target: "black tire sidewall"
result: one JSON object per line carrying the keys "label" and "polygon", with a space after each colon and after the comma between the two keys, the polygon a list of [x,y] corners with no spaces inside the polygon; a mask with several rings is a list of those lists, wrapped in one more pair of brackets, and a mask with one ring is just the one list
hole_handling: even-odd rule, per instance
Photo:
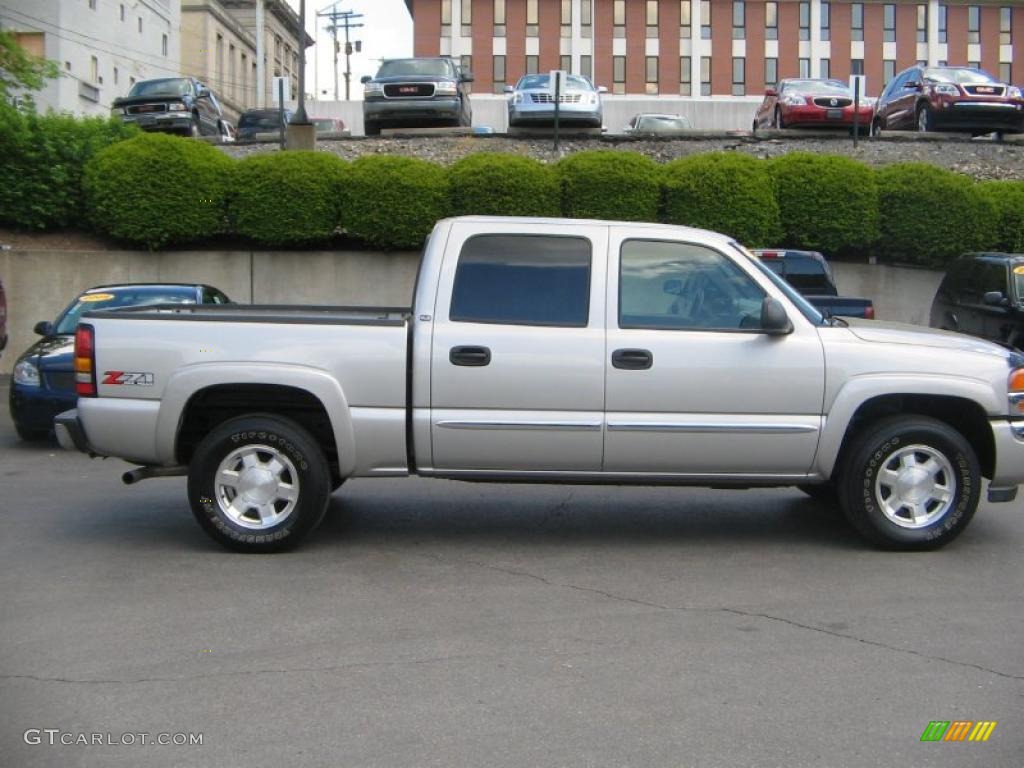
{"label": "black tire sidewall", "polygon": [[[323,518],[331,489],[329,467],[316,441],[299,425],[285,418],[262,414],[235,418],[218,426],[200,443],[190,463],[188,479],[188,494],[193,513],[203,529],[217,542],[231,549],[243,552],[274,552],[294,546],[317,526]],[[215,476],[220,463],[229,453],[246,444],[260,444],[276,447],[292,461],[298,475],[299,497],[291,514],[279,524],[264,530],[247,529],[226,517],[216,502]]]}
{"label": "black tire sidewall", "polygon": [[[926,417],[896,417],[881,422],[863,435],[852,452],[842,473],[839,491],[840,499],[848,519],[863,535],[883,547],[899,549],[933,549],[951,541],[965,528],[973,516],[980,498],[981,478],[978,460],[966,439],[946,424]],[[953,505],[945,515],[927,526],[917,529],[903,528],[888,520],[878,504],[874,490],[877,473],[889,456],[903,446],[915,444],[925,445],[942,453],[953,467],[957,482]]]}

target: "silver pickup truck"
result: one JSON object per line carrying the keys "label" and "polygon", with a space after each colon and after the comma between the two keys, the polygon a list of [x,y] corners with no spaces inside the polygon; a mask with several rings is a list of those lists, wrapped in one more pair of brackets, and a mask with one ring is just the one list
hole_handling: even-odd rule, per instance
{"label": "silver pickup truck", "polygon": [[273,551],[294,544],[319,524],[332,491],[350,477],[427,476],[471,481],[796,487],[840,505],[854,526],[874,544],[895,549],[930,549],[950,541],[966,527],[979,503],[986,477],[989,502],[1012,501],[1024,479],[1024,357],[996,345],[954,333],[863,320],[825,319],[793,289],[728,237],[700,230],[660,225],[571,220],[468,217],[439,221],[425,246],[412,309],[242,306],[151,307],[87,313],[75,337],[78,408],[56,418],[63,446],[139,463],[124,479],[187,474],[189,502],[198,521],[214,539],[237,551]]}

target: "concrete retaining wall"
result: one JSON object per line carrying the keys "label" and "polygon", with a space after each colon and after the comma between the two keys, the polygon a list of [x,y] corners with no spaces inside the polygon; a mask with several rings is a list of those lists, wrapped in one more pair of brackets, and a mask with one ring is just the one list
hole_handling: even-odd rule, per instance
{"label": "concrete retaining wall", "polygon": [[[207,283],[217,286],[237,301],[262,303],[352,305],[370,304],[407,306],[411,300],[419,253],[335,252],[218,252],[192,251],[151,253],[130,251],[85,252],[12,250],[0,253],[0,274],[7,291],[9,347],[0,359],[0,373],[9,373],[17,355],[33,342],[32,326],[39,320],[53,320],[74,295],[89,287],[117,282],[178,281]],[[870,297],[875,301],[879,318],[927,325],[930,304],[942,274],[936,272],[894,267],[838,263],[833,266],[842,293]]]}

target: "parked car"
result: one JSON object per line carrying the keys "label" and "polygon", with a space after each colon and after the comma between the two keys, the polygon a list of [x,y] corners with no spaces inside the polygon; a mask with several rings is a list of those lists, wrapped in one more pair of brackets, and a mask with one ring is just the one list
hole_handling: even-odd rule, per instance
{"label": "parked car", "polygon": [[246,552],[275,551],[297,543],[320,523],[331,492],[348,478],[416,475],[473,481],[765,486],[826,486],[862,535],[885,548],[928,549],[944,545],[965,529],[986,490],[989,501],[1012,502],[1024,477],[1024,357],[982,340],[926,328],[853,319],[826,319],[761,261],[723,234],[660,224],[475,216],[441,220],[425,243],[412,308],[192,307],[87,312],[75,335],[78,407],[55,419],[60,445],[135,462],[123,481],[187,473],[189,502],[200,526],[221,545]]}
{"label": "parked car", "polygon": [[931,308],[930,323],[932,327],[962,332],[1000,343],[1018,349],[1024,348],[1024,254],[988,253],[968,253],[953,262],[938,289]]}
{"label": "parked car", "polygon": [[364,85],[363,115],[365,136],[379,135],[382,127],[472,126],[472,108],[467,87],[474,79],[470,72],[464,71],[453,59],[441,57],[384,60],[374,77],[364,76],[361,81]]}
{"label": "parked car", "polygon": [[336,118],[329,118],[309,117],[310,120],[314,126],[316,135],[320,136],[330,134],[342,134],[346,132],[345,124],[343,120]]}
{"label": "parked car", "polygon": [[692,125],[689,119],[683,116],[667,114],[642,113],[633,117],[624,129],[625,135],[640,136],[656,136],[667,137],[684,135],[692,130]]}
{"label": "parked car", "polygon": [[[554,121],[554,110],[555,104],[550,75],[546,73],[525,75],[514,86],[506,86],[505,91],[508,95],[508,126],[513,127],[531,125],[552,125]],[[602,94],[608,90],[603,87],[596,87],[587,77],[569,74],[562,86],[562,92],[559,98],[559,122],[568,125],[577,125],[600,128],[603,123]]]}
{"label": "parked car", "polygon": [[54,321],[40,321],[33,329],[41,338],[20,356],[14,366],[9,395],[9,408],[18,435],[25,440],[42,440],[53,430],[53,416],[74,406],[77,398],[73,368],[74,333],[82,314],[90,309],[159,304],[216,304],[229,303],[228,297],[213,286],[181,284],[122,284],[91,288],[76,297]]}
{"label": "parked car", "polygon": [[221,134],[222,111],[213,93],[207,86],[192,78],[162,78],[135,82],[126,96],[117,98],[112,102],[112,114],[120,117],[124,122],[137,124],[142,130],[169,132],[196,137],[200,135],[217,136]]}
{"label": "parked car", "polygon": [[752,251],[766,266],[789,283],[826,316],[843,316],[875,319],[875,313],[872,299],[840,296],[830,266],[820,252],[786,249],[758,249]]}
{"label": "parked car", "polygon": [[[282,127],[281,118],[281,111],[277,108],[268,108],[266,109],[250,109],[242,113],[239,119],[236,136],[238,140],[253,140],[260,134],[279,134]],[[286,108],[283,112],[285,125],[291,122],[295,112]]]}
{"label": "parked car", "polygon": [[7,304],[5,291],[2,280],[0,278],[0,353],[6,348],[8,342],[7,323]]}
{"label": "parked car", "polygon": [[885,88],[877,103],[872,121],[872,132],[876,135],[884,130],[963,131],[978,135],[995,132],[1019,132],[1024,129],[1024,100],[1018,87],[1002,83],[982,69],[955,66],[937,67],[913,66],[899,73]]}
{"label": "parked car", "polygon": [[[753,131],[765,128],[827,128],[838,127],[852,129],[855,120],[854,95],[847,84],[839,80],[825,79],[792,78],[781,80],[776,88],[770,88],[765,91],[765,97],[754,116]],[[862,97],[859,107],[858,123],[867,131],[870,124],[873,109],[870,101]]]}

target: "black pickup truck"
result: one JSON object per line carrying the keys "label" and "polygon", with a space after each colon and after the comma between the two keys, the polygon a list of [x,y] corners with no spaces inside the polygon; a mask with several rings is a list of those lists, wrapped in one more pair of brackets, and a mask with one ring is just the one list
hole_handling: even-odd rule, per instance
{"label": "black pickup truck", "polygon": [[970,253],[962,256],[950,266],[934,298],[930,315],[930,326],[974,335],[1017,349],[1024,349],[1024,254],[990,253]]}
{"label": "black pickup truck", "polygon": [[364,76],[361,81],[364,86],[364,133],[368,136],[378,135],[383,127],[472,126],[472,109],[466,85],[474,80],[473,75],[465,71],[452,59],[445,57],[400,59],[384,60],[374,77]]}
{"label": "black pickup truck", "polygon": [[782,249],[759,249],[752,251],[766,266],[789,283],[826,316],[845,316],[874,319],[875,313],[872,299],[840,296],[830,266],[820,252]]}

